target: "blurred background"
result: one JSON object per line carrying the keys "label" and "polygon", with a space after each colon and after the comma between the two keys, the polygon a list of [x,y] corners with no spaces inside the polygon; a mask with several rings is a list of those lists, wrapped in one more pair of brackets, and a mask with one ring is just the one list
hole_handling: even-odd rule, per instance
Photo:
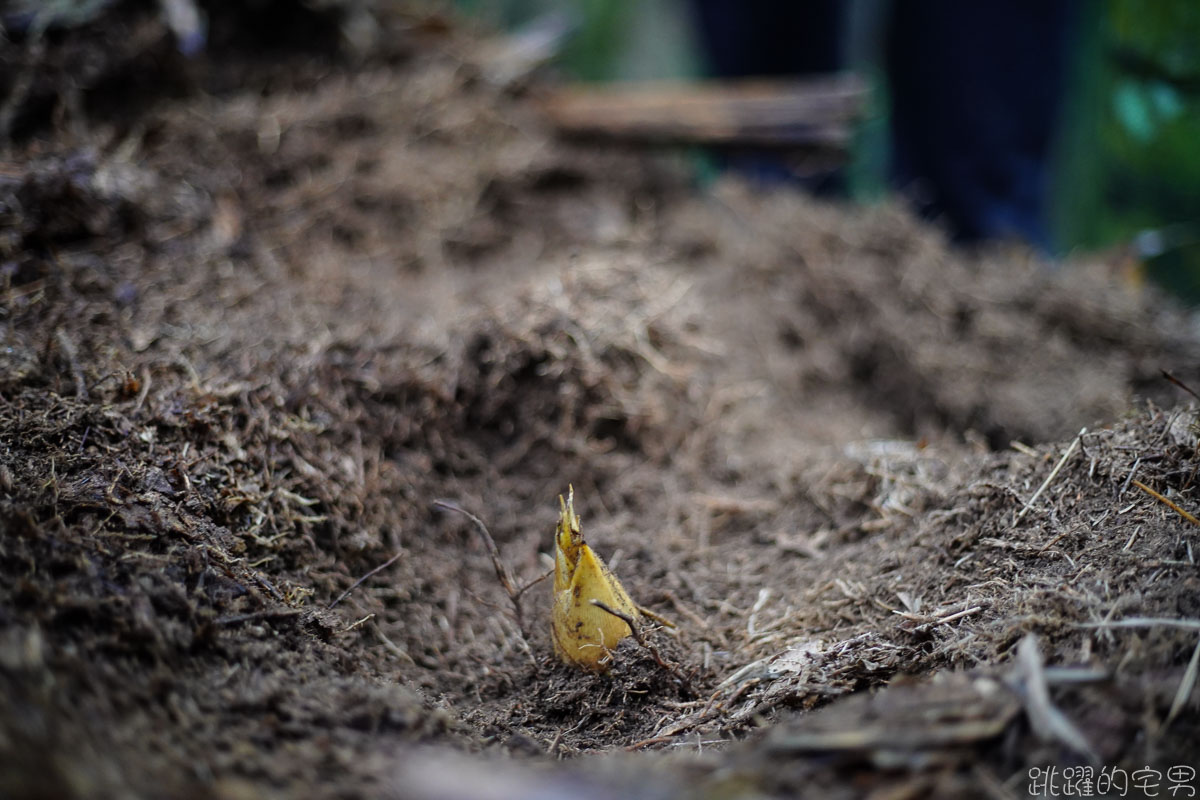
{"label": "blurred background", "polygon": [[[868,204],[898,191],[964,243],[1001,237],[1020,239],[1053,256],[1064,256],[1077,249],[1112,251],[1130,280],[1153,279],[1191,303],[1200,303],[1200,6],[1189,0],[969,4],[967,11],[955,3],[896,4],[880,0],[827,3],[720,2],[716,0],[454,0],[457,10],[489,26],[516,32],[551,15],[571,28],[553,64],[565,79],[592,82],[819,73],[830,68],[857,73],[870,87],[868,108],[856,128],[847,163],[832,180],[807,181],[816,192]],[[724,167],[743,168],[699,151],[693,156],[699,181],[709,180]],[[1002,192],[1030,195],[1012,202],[979,196],[991,179],[1025,184]],[[938,186],[937,170],[944,170],[950,183],[965,174],[975,175],[971,186]],[[963,121],[945,110],[958,102],[974,117]],[[1033,159],[1015,151],[1042,136]],[[922,191],[920,177],[932,170],[935,192]],[[752,178],[772,180],[772,171],[754,165]]]}

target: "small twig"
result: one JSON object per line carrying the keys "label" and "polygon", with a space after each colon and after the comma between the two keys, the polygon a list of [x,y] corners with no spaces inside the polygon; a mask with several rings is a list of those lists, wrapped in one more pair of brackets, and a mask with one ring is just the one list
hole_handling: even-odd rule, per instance
{"label": "small twig", "polygon": [[574,732],[580,728],[589,719],[588,715],[583,715],[579,722],[569,728],[558,730],[548,749],[548,754],[561,758],[558,752],[561,742],[564,736]]}
{"label": "small twig", "polygon": [[335,600],[329,604],[327,608],[331,610],[346,598],[351,592],[368,579],[374,575],[390,566],[404,554],[404,550],[400,550],[384,563],[372,569],[357,580]]}
{"label": "small twig", "polygon": [[149,393],[151,384],[151,374],[148,369],[143,369],[141,379],[141,386],[136,399],[135,404],[131,412],[132,415],[136,415],[143,405]]}
{"label": "small twig", "polygon": [[1170,382],[1190,394],[1199,401],[1200,399],[1200,394],[1193,390],[1179,379],[1163,368],[1160,371],[1163,377]]}
{"label": "small twig", "polygon": [[681,599],[669,590],[662,590],[661,594],[669,601],[679,613],[686,617],[696,628],[704,630],[711,630],[710,624],[696,612],[686,606]]}
{"label": "small twig", "polygon": [[676,735],[659,735],[638,741],[625,746],[623,750],[630,751],[635,751],[651,745],[669,742],[676,738]]}
{"label": "small twig", "polygon": [[1134,477],[1134,476],[1142,461],[1141,456],[1138,456],[1135,461],[1121,489],[1118,493],[1118,500],[1128,488]]}
{"label": "small twig", "polygon": [[1140,481],[1134,480],[1132,484],[1169,507],[1186,520],[1196,526],[1200,526],[1200,519],[1185,510],[1161,494],[1142,483]]}
{"label": "small twig", "polygon": [[960,611],[938,619],[934,623],[944,625],[970,615],[977,613],[984,608],[978,605]]}
{"label": "small twig", "polygon": [[554,574],[554,570],[551,569],[519,588],[517,592],[517,597],[521,596],[529,589],[550,577]]}
{"label": "small twig", "polygon": [[260,574],[255,573],[253,576],[257,582],[269,591],[275,599],[281,602],[285,602],[285,597],[273,584]]}
{"label": "small twig", "polygon": [[411,665],[416,665],[416,663],[410,655],[403,649],[397,645],[385,634],[377,623],[372,623],[372,628],[381,641],[385,648],[394,655],[406,661]]}
{"label": "small twig", "polygon": [[517,597],[519,591],[512,573],[502,559],[494,539],[484,522],[478,517],[455,503],[448,501],[438,500],[433,502],[434,507],[458,513],[468,518],[477,528],[492,560],[499,581],[510,597]]}
{"label": "small twig", "polygon": [[1037,451],[1033,448],[1017,440],[1010,441],[1010,447],[1014,450],[1030,457],[1038,457]]}
{"label": "small twig", "polygon": [[64,357],[67,361],[75,384],[76,397],[81,400],[87,400],[88,396],[84,374],[78,360],[77,348],[64,329],[58,328],[55,334],[56,341]]}
{"label": "small twig", "polygon": [[1100,682],[1111,679],[1111,673],[1103,669],[1096,669],[1065,667],[1046,667],[1044,671],[1047,683],[1051,685],[1076,685]]}
{"label": "small twig", "polygon": [[1122,551],[1128,551],[1132,546],[1142,527],[1140,524],[1134,530],[1125,545],[1122,549]]}
{"label": "small twig", "polygon": [[1056,536],[1046,544],[1036,551],[1036,555],[1040,555],[1066,537],[1070,532],[1069,530],[1065,530]]}
{"label": "small twig", "polygon": [[1151,617],[1131,617],[1118,620],[1109,620],[1093,623],[1077,623],[1075,627],[1088,628],[1133,628],[1162,626],[1167,627],[1174,627],[1195,630],[1200,630],[1200,619],[1163,618]]}
{"label": "small twig", "polygon": [[372,619],[375,615],[373,612],[367,615],[351,624],[343,630],[343,633],[348,632],[362,625]]}
{"label": "small twig", "polygon": [[630,615],[615,609],[597,599],[592,599],[591,603],[602,610],[620,619],[628,625],[635,640],[639,645],[649,652],[659,666],[674,676],[689,694],[694,694],[690,680],[675,666],[665,660],[658,651],[645,637],[638,622]]}
{"label": "small twig", "polygon": [[1191,695],[1197,680],[1197,674],[1200,669],[1200,642],[1198,642],[1173,701],[1165,721],[1165,726],[1169,726],[1181,711]]}
{"label": "small twig", "polygon": [[1025,708],[1031,726],[1040,739],[1057,741],[1095,764],[1100,760],[1087,739],[1062,711],[1055,706],[1051,700],[1042,657],[1035,634],[1027,634],[1018,647],[1016,675],[1012,676],[1020,681]]}
{"label": "small twig", "polygon": [[527,644],[530,638],[526,628],[521,600],[523,594],[528,588],[547,577],[541,577],[523,587],[518,587],[511,571],[502,559],[498,547],[488,529],[481,519],[453,502],[441,500],[436,500],[432,505],[437,508],[458,513],[466,517],[476,526],[491,558],[495,572],[500,583],[508,595],[514,608],[517,623],[521,633]]}
{"label": "small twig", "polygon": [[303,610],[295,609],[273,609],[221,617],[214,620],[214,624],[220,626],[229,626],[262,619],[289,619],[301,615]]}
{"label": "small twig", "polygon": [[1084,427],[1077,436],[1041,485],[1017,515],[1014,521],[1014,526],[1020,521],[1058,474],[1080,443],[1087,431]]}
{"label": "small twig", "polygon": [[760,589],[755,603],[748,617],[747,626],[747,637],[753,639],[756,634],[756,624],[758,612],[762,609],[769,600],[771,595],[771,590],[765,587]]}

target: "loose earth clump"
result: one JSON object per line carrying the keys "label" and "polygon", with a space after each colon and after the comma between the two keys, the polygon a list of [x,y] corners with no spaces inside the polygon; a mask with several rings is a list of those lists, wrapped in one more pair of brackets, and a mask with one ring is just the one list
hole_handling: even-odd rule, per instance
{"label": "loose earth clump", "polygon": [[[961,253],[898,207],[838,208],[787,190],[757,191],[729,179],[700,192],[670,157],[558,142],[536,112],[537,81],[497,82],[479,35],[437,15],[338,3],[304,10],[287,38],[252,15],[293,4],[209,4],[210,48],[192,60],[181,56],[154,3],[128,1],[26,36],[5,52],[8,140],[0,170],[0,796],[479,797],[547,791],[642,797],[1023,793],[1030,767],[1187,765],[1200,739],[1193,698],[1200,590],[1195,562],[1197,489],[1197,329],[1189,312],[1122,277],[1119,253],[1053,267],[1020,250]],[[568,484],[593,546],[640,605],[676,624],[621,641],[603,675],[560,664],[550,642],[552,534]],[[451,504],[480,518],[519,596],[520,616],[479,528]]]}

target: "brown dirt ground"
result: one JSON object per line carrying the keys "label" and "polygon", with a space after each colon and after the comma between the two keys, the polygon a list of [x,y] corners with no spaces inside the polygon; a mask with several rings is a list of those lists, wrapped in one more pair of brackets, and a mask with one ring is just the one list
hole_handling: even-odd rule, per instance
{"label": "brown dirt ground", "polygon": [[[1200,386],[1200,332],[1191,314],[1121,278],[1116,256],[1051,266],[1015,249],[965,255],[897,207],[837,208],[788,191],[755,192],[730,180],[700,192],[673,158],[555,141],[525,91],[493,84],[480,38],[429,14],[374,11],[383,45],[352,54],[331,35],[344,9],[293,11],[295,30],[279,32],[241,5],[212,3],[209,52],[190,62],[176,54],[152,4],[124,2],[92,22],[5,48],[6,81],[14,133],[0,171],[0,797],[705,797],[1025,795],[1028,767],[1193,765],[1200,737],[1193,698],[1200,608],[1195,526],[1133,482],[1200,508],[1195,404],[1159,370]],[[545,583],[523,594],[524,637],[475,527],[432,503],[448,499],[482,517],[520,584],[544,576],[559,495],[572,482],[587,535],[639,601],[679,626],[646,634],[672,671],[627,639],[607,675],[582,674],[552,659]]]}

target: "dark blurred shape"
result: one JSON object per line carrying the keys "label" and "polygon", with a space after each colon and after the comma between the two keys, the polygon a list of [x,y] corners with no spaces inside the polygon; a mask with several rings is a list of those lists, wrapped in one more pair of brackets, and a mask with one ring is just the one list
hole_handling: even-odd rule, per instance
{"label": "dark blurred shape", "polygon": [[957,241],[972,242],[989,239],[1020,239],[1046,250],[1050,245],[1046,226],[1050,152],[1062,99],[1072,13],[1070,0],[978,0],[969,4],[947,0],[924,0],[918,3],[894,3],[888,34],[887,67],[892,96],[893,180],[924,216],[945,221]]}
{"label": "dark blurred shape", "polygon": [[257,49],[276,56],[281,51],[294,51],[333,56],[339,51],[342,19],[348,3],[307,3],[300,0],[203,0],[202,7],[209,19],[209,42],[218,54],[225,49]]}
{"label": "dark blurred shape", "polygon": [[[841,70],[845,65],[846,4],[835,0],[783,3],[772,0],[693,0],[692,6],[696,23],[712,76],[723,78],[826,75]],[[798,182],[816,194],[840,194],[844,188],[844,179],[837,168],[810,169],[802,178],[776,154],[743,151],[721,154],[722,165],[736,170],[761,183]]]}
{"label": "dark blurred shape", "polygon": [[[1074,17],[1072,0],[982,0],[966,3],[949,0],[891,3],[886,28],[886,67],[891,98],[892,184],[912,201],[921,214],[945,224],[957,242],[975,242],[992,239],[1018,239],[1049,250],[1047,223],[1050,155],[1059,115]],[[803,75],[843,71],[847,67],[846,50],[851,4],[821,0],[783,4],[762,0],[691,0],[697,24],[713,73],[725,77]],[[779,158],[766,154],[745,154],[730,158],[726,164],[759,181],[795,180]],[[800,183],[819,194],[839,193],[845,184],[839,171],[803,178]]]}
{"label": "dark blurred shape", "polygon": [[808,2],[778,2],[774,0],[693,0],[695,18],[712,71],[716,77],[750,77],[796,75],[836,72],[845,66],[846,3],[835,0],[812,0]]}

